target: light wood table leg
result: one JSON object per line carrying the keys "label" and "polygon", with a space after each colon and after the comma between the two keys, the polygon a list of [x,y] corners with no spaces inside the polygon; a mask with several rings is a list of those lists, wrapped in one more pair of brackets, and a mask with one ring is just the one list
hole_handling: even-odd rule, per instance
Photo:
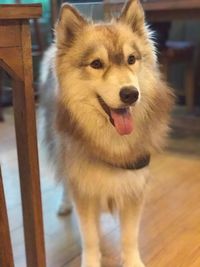
{"label": "light wood table leg", "polygon": [[0,266],[3,267],[14,267],[13,257],[11,243],[9,229],[8,218],[7,214],[5,198],[4,194],[2,177],[1,172],[1,167],[0,170],[0,240]]}

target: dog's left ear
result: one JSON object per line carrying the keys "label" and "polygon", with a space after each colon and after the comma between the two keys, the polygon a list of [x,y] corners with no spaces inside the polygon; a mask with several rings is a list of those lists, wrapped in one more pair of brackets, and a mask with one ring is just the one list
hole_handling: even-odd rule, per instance
{"label": "dog's left ear", "polygon": [[120,21],[127,24],[131,27],[133,31],[139,33],[137,34],[142,34],[144,29],[145,23],[144,11],[142,6],[139,0],[129,0],[125,5],[119,18],[118,21]]}

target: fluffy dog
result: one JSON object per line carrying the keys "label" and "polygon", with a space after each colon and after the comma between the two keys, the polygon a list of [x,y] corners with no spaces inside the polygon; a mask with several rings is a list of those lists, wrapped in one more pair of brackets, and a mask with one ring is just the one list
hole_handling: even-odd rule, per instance
{"label": "fluffy dog", "polygon": [[42,89],[41,102],[45,125],[45,137],[50,157],[55,164],[56,176],[63,178],[68,187],[78,215],[83,246],[82,259],[82,267],[101,267],[101,254],[99,246],[99,218],[102,211],[107,210],[119,216],[121,229],[122,262],[124,267],[144,267],[138,249],[137,240],[139,223],[145,187],[149,177],[149,164],[151,152],[160,150],[164,145],[168,130],[169,113],[173,102],[173,96],[171,91],[163,80],[158,67],[155,49],[150,32],[145,24],[144,12],[139,1],[135,0],[130,0],[125,6],[120,16],[111,22],[94,24],[83,17],[71,6],[67,4],[63,5],[55,29],[55,41],[46,53],[42,65],[41,83]]}

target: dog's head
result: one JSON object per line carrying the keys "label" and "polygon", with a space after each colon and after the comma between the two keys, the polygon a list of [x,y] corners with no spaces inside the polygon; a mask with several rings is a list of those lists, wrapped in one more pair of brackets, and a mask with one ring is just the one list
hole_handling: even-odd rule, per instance
{"label": "dog's head", "polygon": [[113,135],[133,135],[137,126],[137,121],[143,121],[151,116],[153,107],[160,104],[162,110],[164,106],[162,102],[167,102],[167,100],[158,96],[162,95],[166,96],[165,89],[161,81],[159,71],[157,65],[155,51],[153,43],[150,38],[150,33],[145,23],[143,8],[138,0],[130,0],[125,6],[120,16],[109,23],[93,24],[80,15],[78,11],[68,4],[63,5],[60,14],[55,31],[57,52],[56,67],[59,85],[59,98],[63,105],[69,110],[71,118],[82,128],[90,129],[92,133],[97,129],[104,129],[107,133],[111,131]]}

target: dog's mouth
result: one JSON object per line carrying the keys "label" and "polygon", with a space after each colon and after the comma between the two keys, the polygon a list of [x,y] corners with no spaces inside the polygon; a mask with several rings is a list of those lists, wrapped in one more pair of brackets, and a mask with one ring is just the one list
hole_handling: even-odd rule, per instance
{"label": "dog's mouth", "polygon": [[98,95],[97,97],[100,104],[102,108],[109,117],[110,121],[120,135],[128,135],[132,133],[133,129],[133,120],[131,114],[131,106],[119,108],[117,109],[113,109],[108,106],[102,98]]}

